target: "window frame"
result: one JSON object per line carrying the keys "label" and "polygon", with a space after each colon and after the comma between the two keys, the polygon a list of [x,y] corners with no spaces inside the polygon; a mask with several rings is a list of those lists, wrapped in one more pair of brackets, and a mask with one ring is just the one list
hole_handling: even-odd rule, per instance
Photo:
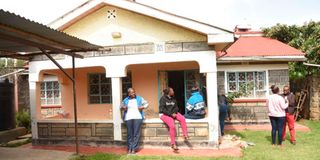
{"label": "window frame", "polygon": [[[40,89],[40,105],[44,107],[57,106],[61,106],[62,104],[62,96],[61,85],[58,80],[50,79],[52,80],[45,80],[40,82],[39,91]],[[48,104],[48,100],[47,93],[48,91],[52,91],[53,92],[52,95],[53,98],[51,98],[53,102],[51,103],[53,104]],[[59,91],[59,97],[56,99],[59,99],[59,103],[55,103],[55,96],[54,91]],[[48,90],[47,87],[47,83],[52,83],[52,89]],[[59,89],[54,89],[54,83],[58,83]],[[45,92],[45,98],[42,98],[41,96],[43,91]],[[45,85],[45,89],[43,90],[42,89],[42,83],[46,84]],[[46,103],[44,104],[42,104],[42,100],[45,100]]]}
{"label": "window frame", "polygon": [[[236,79],[235,77],[236,87],[236,91],[238,91],[239,87],[238,77],[239,73],[244,72],[247,74],[247,72],[255,73],[253,74],[254,78],[253,82],[254,82],[253,96],[251,97],[240,97],[237,99],[265,99],[269,93],[268,87],[269,83],[268,74],[268,70],[258,70],[254,71],[250,70],[234,70],[236,71],[230,70],[226,70],[224,71],[225,75],[225,94],[227,94],[232,91],[229,90],[229,73],[235,73]],[[260,73],[258,72],[263,72],[264,74],[264,89],[262,90],[256,89],[255,85],[259,80],[256,79],[256,73]],[[264,92],[264,96],[262,97],[257,97],[257,92]],[[247,78],[245,82],[247,85]],[[235,92],[234,90],[233,92]]]}
{"label": "window frame", "polygon": [[[112,82],[111,78],[106,77],[108,79],[110,79],[110,83],[105,83],[101,84],[101,76],[104,75],[104,76],[107,74],[103,72],[104,73],[95,72],[93,73],[88,73],[87,76],[87,101],[88,105],[95,105],[108,104],[112,104]],[[92,75],[99,75],[99,84],[98,82],[99,88],[99,95],[91,95],[90,92],[90,87],[91,85],[90,80],[90,76]],[[110,91],[111,91],[110,93],[106,95],[102,95],[101,92],[101,85],[103,85],[104,84],[109,84],[110,86]],[[99,96],[99,103],[91,103],[90,98],[92,96]],[[102,97],[103,96],[110,96],[110,102],[104,103],[103,104]]]}

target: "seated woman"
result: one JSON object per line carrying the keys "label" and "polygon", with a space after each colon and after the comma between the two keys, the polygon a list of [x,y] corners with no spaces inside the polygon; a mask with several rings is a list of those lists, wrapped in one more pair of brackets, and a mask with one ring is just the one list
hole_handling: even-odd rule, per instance
{"label": "seated woman", "polygon": [[188,119],[199,119],[204,118],[206,113],[205,109],[205,105],[203,97],[200,93],[198,88],[197,87],[193,87],[191,90],[192,96],[188,99],[186,107],[186,112],[185,117]]}
{"label": "seated woman", "polygon": [[171,141],[171,148],[174,150],[178,150],[175,140],[176,133],[174,132],[176,131],[175,126],[175,120],[178,120],[182,129],[183,135],[185,140],[188,140],[187,131],[187,127],[185,119],[185,117],[178,112],[179,110],[177,103],[177,102],[174,97],[174,92],[172,88],[167,88],[169,89],[164,89],[163,92],[164,93],[160,100],[160,105],[159,110],[160,108],[160,118],[169,128],[170,137]]}

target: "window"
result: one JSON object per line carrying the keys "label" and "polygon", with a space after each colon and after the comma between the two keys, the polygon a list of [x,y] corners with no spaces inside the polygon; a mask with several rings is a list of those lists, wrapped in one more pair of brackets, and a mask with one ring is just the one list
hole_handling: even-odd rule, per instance
{"label": "window", "polygon": [[132,87],[132,81],[131,72],[129,72],[128,71],[127,76],[122,78],[122,99],[124,99],[128,96],[127,93],[127,89]]}
{"label": "window", "polygon": [[266,95],[266,76],[265,71],[262,71],[258,72],[228,72],[227,75],[227,91],[230,92],[244,92],[246,93],[244,97],[249,98],[258,98],[265,97]]}
{"label": "window", "polygon": [[41,82],[41,105],[60,105],[61,103],[61,95],[60,86],[58,81],[44,81],[46,82]]}
{"label": "window", "polygon": [[[107,103],[111,104],[112,102],[112,93],[111,78],[107,78],[106,79],[105,74],[89,74],[89,104],[103,104]],[[127,95],[127,89],[131,87],[132,87],[132,83],[131,72],[128,72],[127,77],[123,77],[122,80],[122,98],[124,99]]]}
{"label": "window", "polygon": [[89,103],[92,104],[97,104],[112,103],[112,95],[111,80],[110,78],[106,78],[105,74],[89,74]]}

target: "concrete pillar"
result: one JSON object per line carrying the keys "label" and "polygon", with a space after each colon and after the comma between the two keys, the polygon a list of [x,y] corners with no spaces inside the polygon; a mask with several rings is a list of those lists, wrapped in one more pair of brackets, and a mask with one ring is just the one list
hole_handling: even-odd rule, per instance
{"label": "concrete pillar", "polygon": [[114,140],[122,140],[121,123],[122,121],[120,109],[121,102],[122,92],[121,78],[119,77],[113,77],[111,78],[112,88],[112,99],[113,111],[112,109],[113,120]]}
{"label": "concrete pillar", "polygon": [[208,111],[208,115],[209,135],[209,143],[216,145],[218,145],[219,133],[219,113],[217,99],[217,72],[209,72],[207,73],[206,73],[207,101]]}
{"label": "concrete pillar", "polygon": [[29,81],[29,90],[30,104],[30,108],[31,124],[32,138],[35,139],[39,138],[38,137],[37,119],[36,96],[36,82],[34,81]]}

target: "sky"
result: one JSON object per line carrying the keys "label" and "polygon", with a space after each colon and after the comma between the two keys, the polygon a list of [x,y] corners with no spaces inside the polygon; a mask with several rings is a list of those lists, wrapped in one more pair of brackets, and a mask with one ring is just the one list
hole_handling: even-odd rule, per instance
{"label": "sky", "polygon": [[[231,30],[238,24],[250,24],[255,29],[263,28],[272,26],[278,23],[291,25],[294,24],[301,25],[311,20],[320,21],[320,0],[135,0],[138,2],[179,15]],[[27,18],[43,24],[47,24],[88,0],[0,0],[0,8],[20,15]]]}

